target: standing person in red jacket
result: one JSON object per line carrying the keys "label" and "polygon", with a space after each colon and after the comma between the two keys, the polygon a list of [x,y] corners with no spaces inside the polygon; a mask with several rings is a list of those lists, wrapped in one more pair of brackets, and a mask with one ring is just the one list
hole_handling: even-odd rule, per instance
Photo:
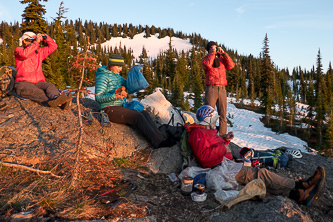
{"label": "standing person in red jacket", "polygon": [[[18,96],[32,100],[43,105],[48,105],[52,107],[59,107],[63,109],[67,108],[72,97],[63,94],[61,96],[54,84],[45,82],[45,77],[42,71],[42,64],[43,60],[55,51],[58,46],[52,38],[45,34],[36,34],[32,32],[25,32],[20,39],[20,46],[16,48],[14,53],[16,62],[17,74],[14,87]],[[43,40],[47,46],[39,48],[40,44]]]}
{"label": "standing person in red jacket", "polygon": [[227,123],[226,119],[227,107],[227,97],[226,88],[227,84],[226,73],[226,69],[231,70],[235,65],[234,63],[227,53],[225,53],[221,47],[217,47],[217,43],[212,41],[207,44],[206,49],[208,53],[202,60],[202,66],[205,73],[205,86],[206,84],[205,93],[205,104],[213,107],[217,106],[217,111],[220,117],[219,120],[219,135],[224,136],[227,131]]}
{"label": "standing person in red jacket", "polygon": [[208,105],[204,105],[197,110],[196,115],[198,121],[198,124],[185,125],[190,135],[188,141],[194,155],[200,164],[204,168],[211,168],[221,163],[224,157],[231,159],[233,158],[230,150],[228,146],[230,140],[234,138],[234,133],[230,132],[223,138],[218,136],[216,128],[216,122],[219,117],[218,113],[212,107]]}

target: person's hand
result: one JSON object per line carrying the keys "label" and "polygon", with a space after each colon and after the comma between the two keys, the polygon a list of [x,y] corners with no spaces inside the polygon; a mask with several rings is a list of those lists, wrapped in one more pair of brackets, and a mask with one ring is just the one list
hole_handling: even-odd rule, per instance
{"label": "person's hand", "polygon": [[216,51],[218,54],[223,54],[224,53],[224,49],[223,51],[222,47],[218,47],[217,46]]}
{"label": "person's hand", "polygon": [[115,92],[116,94],[116,98],[118,99],[122,99],[128,95],[129,94],[125,91],[126,89],[126,87],[124,86],[120,86],[122,87],[117,88]]}
{"label": "person's hand", "polygon": [[121,94],[115,94],[116,99],[122,99],[126,96],[122,96]]}
{"label": "person's hand", "polygon": [[129,94],[125,91],[122,91],[120,94],[121,96],[125,97]]}
{"label": "person's hand", "polygon": [[43,39],[42,34],[38,33],[36,37],[36,40],[39,44]]}
{"label": "person's hand", "polygon": [[233,132],[229,132],[226,136],[225,139],[228,141],[232,140],[234,137],[234,136]]}
{"label": "person's hand", "polygon": [[122,87],[117,88],[115,92],[115,93],[119,93],[120,95],[121,92],[126,90],[126,87],[124,86],[120,86]]}

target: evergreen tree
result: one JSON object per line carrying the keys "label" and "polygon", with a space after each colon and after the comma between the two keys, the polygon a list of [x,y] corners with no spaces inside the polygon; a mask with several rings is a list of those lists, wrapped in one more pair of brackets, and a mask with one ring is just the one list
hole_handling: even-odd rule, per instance
{"label": "evergreen tree", "polygon": [[188,61],[188,57],[187,59],[188,54],[183,51],[182,51],[180,56],[178,56],[178,58],[176,66],[176,72],[180,73],[179,74],[180,81],[182,85],[184,91],[189,91],[189,78]]}
{"label": "evergreen tree", "polygon": [[242,69],[240,79],[240,83],[239,83],[241,96],[243,99],[246,98],[247,98],[247,94],[246,79],[245,69]]}
{"label": "evergreen tree", "polygon": [[142,52],[140,56],[139,57],[140,60],[139,61],[140,64],[143,64],[144,62],[148,57],[147,52],[144,46],[142,48]]}
{"label": "evergreen tree", "polygon": [[191,109],[189,99],[189,95],[186,95],[185,100],[185,101],[184,105],[183,110],[188,111],[192,110]]}
{"label": "evergreen tree", "polygon": [[51,66],[55,77],[52,81],[58,88],[64,89],[66,85],[64,80],[66,75],[68,71],[67,67],[69,66],[67,58],[69,56],[67,48],[68,47],[66,44],[64,35],[65,31],[65,27],[63,26],[62,25],[62,20],[66,18],[65,16],[64,18],[64,13],[66,13],[68,9],[63,7],[63,2],[61,2],[59,9],[57,13],[56,12],[57,16],[54,20],[55,38],[54,38],[57,43],[58,47],[56,51],[51,55],[52,62]]}
{"label": "evergreen tree", "polygon": [[145,29],[146,35],[145,36],[146,38],[151,37],[150,32],[150,28],[148,26],[147,24]]}
{"label": "evergreen tree", "polygon": [[316,117],[317,132],[319,140],[319,145],[321,146],[323,143],[323,130],[325,118],[325,111],[326,103],[325,103],[323,91],[320,89],[322,88],[324,83],[320,80],[319,79],[318,90],[318,95],[315,96],[317,97],[315,105]]}
{"label": "evergreen tree", "polygon": [[[170,80],[172,83],[175,75],[176,69],[175,58],[176,60],[176,54],[173,49],[171,43],[171,39],[170,37],[169,43],[169,47],[167,51],[166,50],[166,55],[163,72],[164,73],[166,77],[170,78],[169,82]],[[170,85],[166,86],[169,87],[170,87]]]}
{"label": "evergreen tree", "polygon": [[277,76],[277,78],[278,78],[276,82],[277,86],[275,87],[276,89],[276,100],[279,107],[278,115],[279,119],[279,128],[280,132],[283,132],[284,128],[283,130],[284,111],[284,98],[282,93],[281,80],[279,77],[280,77],[280,72]]}
{"label": "evergreen tree", "polygon": [[300,93],[301,101],[302,103],[306,103],[306,93],[307,85],[305,80],[303,70],[302,72],[301,67],[299,67],[300,75]]}
{"label": "evergreen tree", "polygon": [[117,24],[114,24],[112,31],[112,36],[114,37],[118,37],[119,36],[118,33],[118,29]]}
{"label": "evergreen tree", "polygon": [[184,97],[183,86],[182,84],[180,75],[178,71],[176,71],[175,76],[172,83],[171,99],[170,99],[172,104],[176,107],[179,107],[184,108]]}
{"label": "evergreen tree", "polygon": [[330,109],[328,111],[329,114],[332,110],[333,106],[332,107],[333,103],[333,72],[331,64],[331,63],[330,61],[329,66],[326,76],[327,89],[329,90],[327,92],[328,96],[328,100],[331,105],[330,104]]}
{"label": "evergreen tree", "polygon": [[318,95],[320,81],[323,74],[321,59],[320,49],[319,48],[317,56],[317,60],[316,69],[314,75],[315,73],[315,95]]}
{"label": "evergreen tree", "polygon": [[315,106],[316,100],[315,102],[314,86],[313,82],[310,76],[309,83],[309,84],[307,92],[307,96],[308,106],[306,120],[305,120],[309,127],[308,126],[309,133],[309,137],[312,133],[312,126],[314,125],[313,122],[314,112]]}
{"label": "evergreen tree", "polygon": [[12,27],[12,26],[5,22],[2,22],[0,26],[0,38],[1,36],[3,42],[0,45],[0,65],[2,66],[6,65],[15,66],[14,51],[15,49],[18,45],[18,40],[20,36],[20,34],[18,31],[18,23]]}
{"label": "evergreen tree", "polygon": [[250,98],[251,104],[251,106],[254,106],[254,101],[256,97],[255,92],[254,74],[253,67],[253,61],[252,56],[250,53],[249,60],[249,66],[247,72],[248,70],[248,94]]}
{"label": "evergreen tree", "polygon": [[[46,11],[43,4],[42,6],[39,2],[41,2],[42,0],[21,0],[20,3],[23,4],[28,4],[28,6],[24,9],[24,13],[22,14],[23,20],[22,24],[21,25],[21,32],[23,33],[27,31],[31,31],[37,33],[46,33],[47,31],[47,24],[43,16],[45,15]],[[47,0],[43,0],[45,2],[49,1]]]}
{"label": "evergreen tree", "polygon": [[293,94],[293,91],[290,87],[287,100],[289,109],[289,123],[291,131],[293,128],[293,126],[296,130],[296,127],[294,127],[295,122],[296,106],[295,102],[295,98]]}
{"label": "evergreen tree", "polygon": [[325,135],[326,142],[325,146],[328,152],[330,152],[330,156],[332,157],[333,153],[333,111],[331,111],[329,116],[328,119],[327,129]]}
{"label": "evergreen tree", "polygon": [[201,56],[196,52],[196,48],[193,46],[191,51],[191,55],[190,68],[191,69],[190,74],[191,90],[194,94],[194,98],[193,111],[195,112],[198,108],[202,106],[202,102],[203,84],[203,75],[201,67]]}
{"label": "evergreen tree", "polygon": [[104,35],[106,40],[109,40],[110,39],[110,35],[109,26],[108,24],[104,24]]}
{"label": "evergreen tree", "polygon": [[261,68],[261,90],[262,94],[261,101],[266,110],[266,114],[269,120],[271,113],[271,107],[273,103],[273,98],[272,93],[273,95],[272,76],[272,67],[271,60],[269,54],[269,48],[268,44],[269,40],[268,41],[267,33],[266,35],[263,42],[264,46],[263,47],[263,54]]}

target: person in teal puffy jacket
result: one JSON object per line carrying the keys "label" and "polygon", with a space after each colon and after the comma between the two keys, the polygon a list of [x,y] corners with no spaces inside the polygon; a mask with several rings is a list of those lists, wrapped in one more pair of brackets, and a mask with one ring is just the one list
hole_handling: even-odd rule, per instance
{"label": "person in teal puffy jacket", "polygon": [[175,144],[175,141],[165,138],[161,133],[151,118],[148,112],[144,110],[140,112],[123,107],[127,94],[124,90],[126,85],[126,80],[119,74],[122,70],[124,64],[124,60],[122,56],[117,54],[112,54],[109,59],[108,66],[99,67],[96,72],[95,87],[95,99],[99,104],[99,108],[107,114],[111,122],[130,125],[136,127],[150,142],[154,148],[165,147],[169,147]]}

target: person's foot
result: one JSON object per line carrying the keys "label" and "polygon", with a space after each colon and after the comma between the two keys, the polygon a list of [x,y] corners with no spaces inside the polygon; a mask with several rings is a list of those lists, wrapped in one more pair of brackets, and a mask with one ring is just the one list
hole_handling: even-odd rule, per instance
{"label": "person's foot", "polygon": [[61,109],[64,110],[68,109],[68,108],[70,105],[71,101],[67,101],[61,105],[60,106]]}
{"label": "person's foot", "polygon": [[295,182],[295,189],[307,189],[314,185],[320,178],[323,178],[325,181],[326,175],[325,168],[321,166],[318,166],[313,175],[306,180],[302,180]]}
{"label": "person's foot", "polygon": [[54,108],[58,107],[67,102],[68,98],[69,99],[67,95],[63,94],[61,95],[60,95],[55,99],[48,102],[48,104],[49,106]]}
{"label": "person's foot", "polygon": [[92,114],[90,110],[86,111],[88,110],[84,110],[83,121],[86,125],[90,125],[92,124],[94,120]]}
{"label": "person's foot", "polygon": [[109,127],[111,126],[111,122],[110,122],[107,114],[102,110],[98,113],[97,119],[98,118],[102,126]]}
{"label": "person's foot", "polygon": [[309,206],[313,201],[313,200],[317,200],[321,195],[324,187],[325,182],[325,178],[321,178],[323,177],[319,178],[315,184],[307,189],[300,189],[298,190],[299,194],[299,200],[298,198],[297,202],[305,206]]}

